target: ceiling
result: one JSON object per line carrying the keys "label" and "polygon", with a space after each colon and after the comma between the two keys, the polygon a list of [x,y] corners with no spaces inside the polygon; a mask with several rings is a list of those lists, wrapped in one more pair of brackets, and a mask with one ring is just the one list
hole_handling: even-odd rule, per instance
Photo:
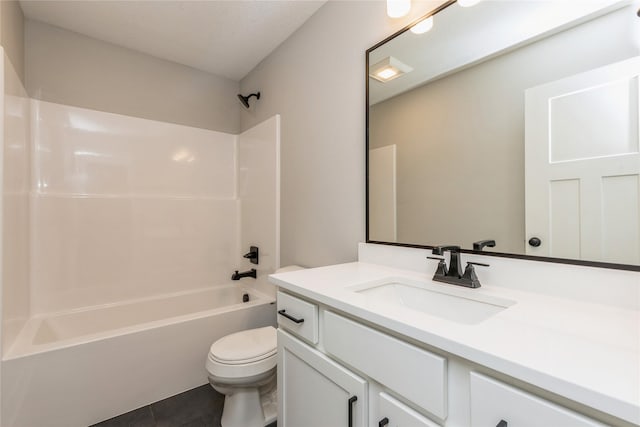
{"label": "ceiling", "polygon": [[305,0],[202,0],[196,1],[174,0],[132,0],[126,1],[104,0],[19,0],[26,18],[40,21],[161,58],[179,63],[237,81],[241,80],[246,75],[318,10],[327,1]]}

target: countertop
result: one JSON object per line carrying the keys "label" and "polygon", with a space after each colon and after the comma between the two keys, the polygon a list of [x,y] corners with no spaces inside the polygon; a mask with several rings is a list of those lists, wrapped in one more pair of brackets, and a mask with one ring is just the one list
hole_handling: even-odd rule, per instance
{"label": "countertop", "polygon": [[[482,284],[482,288],[470,289],[431,281],[431,277],[411,271],[362,262],[350,263],[271,275],[269,280],[282,288],[342,311],[397,333],[427,344],[624,420],[640,425],[640,312],[632,310]],[[517,301],[514,305],[477,324],[463,324],[392,304],[375,303],[352,289],[368,282],[383,281],[389,278],[399,278],[436,284],[463,294],[492,296]]]}

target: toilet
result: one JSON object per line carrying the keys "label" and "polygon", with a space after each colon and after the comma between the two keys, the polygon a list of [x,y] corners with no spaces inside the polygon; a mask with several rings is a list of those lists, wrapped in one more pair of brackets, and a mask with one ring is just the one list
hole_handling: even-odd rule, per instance
{"label": "toilet", "polygon": [[217,391],[225,396],[222,418],[221,423],[223,427],[263,427],[275,421],[277,412],[276,395],[276,381],[277,347],[276,329],[271,326],[261,328],[246,330],[228,335],[218,340],[211,345],[206,364],[210,384]]}
{"label": "toilet", "polygon": [[[269,326],[260,328],[245,330],[222,337],[211,345],[206,363],[209,381],[214,389],[225,396],[221,423],[222,427],[263,427],[275,421],[277,416],[277,398],[276,377],[277,355],[277,333],[274,327]],[[303,267],[289,266],[276,270],[276,273],[298,270]]]}

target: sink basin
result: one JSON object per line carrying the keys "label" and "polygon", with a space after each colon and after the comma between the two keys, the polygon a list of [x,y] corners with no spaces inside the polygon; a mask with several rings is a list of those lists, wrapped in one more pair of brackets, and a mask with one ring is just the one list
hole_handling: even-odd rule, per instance
{"label": "sink basin", "polygon": [[357,293],[363,295],[370,306],[391,305],[421,312],[463,324],[477,324],[508,308],[517,302],[506,299],[480,293],[476,290],[463,288],[455,289],[442,285],[399,278],[389,278],[378,281],[356,286],[351,289]]}

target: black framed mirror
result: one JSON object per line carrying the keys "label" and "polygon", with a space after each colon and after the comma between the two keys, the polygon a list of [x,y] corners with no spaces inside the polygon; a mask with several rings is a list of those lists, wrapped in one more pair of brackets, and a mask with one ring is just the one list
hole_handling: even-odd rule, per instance
{"label": "black framed mirror", "polygon": [[[579,2],[563,0],[485,0],[467,8],[452,0],[366,51],[367,242],[427,248],[444,244],[460,245],[464,252],[479,251],[491,255],[640,271],[640,24],[638,0],[587,0]],[[425,33],[413,33],[420,23],[429,28]]]}

